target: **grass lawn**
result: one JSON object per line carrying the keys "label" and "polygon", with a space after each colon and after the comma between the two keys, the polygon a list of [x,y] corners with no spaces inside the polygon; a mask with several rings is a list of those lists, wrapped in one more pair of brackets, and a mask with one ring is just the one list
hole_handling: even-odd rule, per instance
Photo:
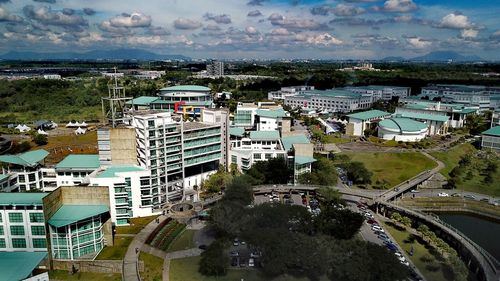
{"label": "grass lawn", "polygon": [[343,154],[350,156],[351,161],[356,161],[364,163],[365,167],[373,173],[372,180],[372,186],[377,185],[377,181],[380,182],[386,181],[388,187],[392,187],[411,178],[421,172],[427,170],[434,168],[437,164],[433,161],[425,156],[417,152],[397,153],[362,152],[348,152]]}
{"label": "grass lawn", "polygon": [[119,281],[123,279],[120,273],[98,273],[82,272],[78,272],[74,275],[70,275],[68,271],[60,270],[49,271],[49,278],[52,280],[81,280],[104,281]]}
{"label": "grass lawn", "polygon": [[129,245],[133,239],[135,237],[125,236],[115,236],[114,246],[106,246],[100,253],[96,258],[96,259],[101,260],[119,260],[123,259],[125,255]]}
{"label": "grass lawn", "polygon": [[[239,270],[232,269],[228,270],[227,276],[209,277],[202,275],[198,272],[198,264],[201,257],[191,257],[187,258],[177,259],[170,261],[169,281],[184,281],[188,280],[207,281],[233,281],[237,280],[254,281],[309,281],[309,279],[304,277],[299,278],[287,275],[271,279],[264,277],[258,270],[252,269]],[[319,281],[327,281],[327,277],[323,277]]]}
{"label": "grass lawn", "polygon": [[409,253],[412,245],[414,249],[414,254],[410,258],[415,266],[417,267],[427,280],[438,281],[452,281],[453,277],[452,268],[448,266],[441,256],[432,247],[425,245],[423,241],[419,241],[419,239],[413,235],[405,231],[401,231],[393,227],[391,223],[385,223],[386,228],[392,236],[405,252]]}
{"label": "grass lawn", "polygon": [[[461,156],[472,153],[474,155],[471,159],[471,164],[467,165],[463,170],[463,175],[456,177],[457,181],[456,185],[459,190],[469,191],[494,196],[500,196],[500,185],[498,184],[500,181],[500,168],[499,168],[493,173],[491,182],[489,183],[484,182],[484,178],[485,178],[483,170],[487,166],[485,160],[478,157],[479,153],[475,153],[476,149],[470,144],[462,144],[446,152],[438,152],[432,153],[433,156],[444,162],[446,166],[441,172],[445,177],[449,178],[449,173],[453,168],[457,167]],[[495,163],[500,167],[500,164],[500,158],[496,157]]]}
{"label": "grass lawn", "polygon": [[162,281],[163,268],[163,264],[164,260],[163,259],[147,253],[141,252],[140,251],[139,259],[144,262],[144,272],[139,275],[141,275],[141,279],[145,281]]}
{"label": "grass lawn", "polygon": [[167,250],[167,252],[171,252],[188,249],[195,247],[195,245],[193,242],[193,237],[196,231],[194,230],[189,229],[185,229],[172,243]]}
{"label": "grass lawn", "polygon": [[48,135],[48,142],[46,145],[40,146],[33,145],[32,149],[44,149],[50,152],[50,155],[46,158],[45,163],[50,164],[54,164],[59,162],[65,157],[70,154],[97,154],[97,131],[92,131],[82,135],[76,135],[72,133],[65,135]]}
{"label": "grass lawn", "polygon": [[126,226],[117,226],[116,229],[116,233],[119,234],[136,234],[140,232],[145,226],[158,217],[158,216],[154,215],[154,216],[143,217],[135,218],[131,218],[130,221],[130,225]]}
{"label": "grass lawn", "polygon": [[441,170],[441,174],[442,174],[447,178],[449,178],[449,172],[459,164],[460,157],[468,153],[474,152],[476,150],[471,144],[467,143],[465,144],[459,145],[445,152],[435,152],[429,153],[434,157],[441,161],[445,164],[445,168]]}

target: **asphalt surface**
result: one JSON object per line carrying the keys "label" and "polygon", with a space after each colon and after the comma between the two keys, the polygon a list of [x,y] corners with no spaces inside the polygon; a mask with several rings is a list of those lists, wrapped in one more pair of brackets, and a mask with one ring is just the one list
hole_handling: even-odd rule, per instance
{"label": "asphalt surface", "polygon": [[[410,192],[404,194],[403,196],[404,198],[415,197],[440,197],[438,193],[445,193],[454,198],[461,198],[465,195],[471,195],[475,197],[475,199],[467,199],[470,200],[476,200],[478,201],[482,199],[487,199],[491,202],[496,201],[500,202],[500,198],[472,192],[458,190],[456,189],[451,190],[449,189],[418,189],[416,193]],[[456,197],[451,195],[457,195]]]}

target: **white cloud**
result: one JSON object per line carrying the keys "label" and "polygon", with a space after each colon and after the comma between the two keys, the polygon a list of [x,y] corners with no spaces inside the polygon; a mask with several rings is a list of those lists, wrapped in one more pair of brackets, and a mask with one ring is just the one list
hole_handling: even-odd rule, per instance
{"label": "white cloud", "polygon": [[301,34],[296,34],[294,39],[297,41],[301,42],[305,42],[309,44],[318,45],[326,45],[324,46],[333,45],[339,45],[343,44],[343,41],[336,38],[330,34],[328,33],[319,34],[315,34],[299,33]]}
{"label": "white cloud", "polygon": [[248,35],[254,35],[259,33],[257,29],[256,28],[252,26],[249,26],[245,28],[245,33]]}
{"label": "white cloud", "polygon": [[193,30],[202,27],[202,24],[198,21],[185,18],[179,18],[174,21],[174,26],[176,29],[187,30]]}
{"label": "white cloud", "polygon": [[365,9],[358,7],[342,4],[338,4],[333,11],[333,13],[337,16],[352,16],[361,14],[365,12]]}
{"label": "white cloud", "polygon": [[6,10],[1,7],[0,8],[0,22],[4,21],[11,22],[21,22],[22,20],[22,18],[16,15],[13,15],[11,14]]}
{"label": "white cloud", "polygon": [[406,40],[411,47],[419,49],[430,47],[432,45],[432,41],[428,40],[418,37],[410,37],[406,38]]}
{"label": "white cloud", "polygon": [[478,34],[478,30],[470,29],[463,29],[461,32],[461,37],[466,38],[476,38]]}
{"label": "white cloud", "polygon": [[132,28],[141,27],[149,27],[151,24],[152,20],[150,16],[135,12],[131,14],[122,13],[124,14],[111,18],[109,21],[113,27],[128,27]]}
{"label": "white cloud", "polygon": [[290,32],[285,28],[277,28],[272,30],[271,31],[271,35],[284,36],[290,35]]}
{"label": "white cloud", "polygon": [[390,12],[409,12],[417,9],[417,5],[411,0],[388,0],[384,3],[383,8],[383,10]]}
{"label": "white cloud", "polygon": [[457,29],[466,29],[470,27],[471,25],[467,16],[459,14],[452,13],[443,17],[440,23],[440,27],[446,28]]}

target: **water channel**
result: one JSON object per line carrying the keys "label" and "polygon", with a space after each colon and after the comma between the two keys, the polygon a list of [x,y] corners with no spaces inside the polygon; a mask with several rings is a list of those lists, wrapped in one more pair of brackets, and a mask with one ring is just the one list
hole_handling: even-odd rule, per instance
{"label": "water channel", "polygon": [[443,221],[451,225],[463,233],[473,241],[487,251],[498,260],[500,260],[500,223],[476,216],[465,214],[460,214],[440,213],[439,216]]}

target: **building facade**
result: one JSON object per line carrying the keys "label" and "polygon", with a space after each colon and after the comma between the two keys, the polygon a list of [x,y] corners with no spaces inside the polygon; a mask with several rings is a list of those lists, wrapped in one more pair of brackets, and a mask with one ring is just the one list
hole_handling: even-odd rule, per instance
{"label": "building facade", "polygon": [[219,77],[224,76],[224,62],[220,61],[212,61],[212,62],[206,65],[206,69],[207,73],[208,76]]}
{"label": "building facade", "polygon": [[500,87],[495,87],[463,85],[458,85],[438,84],[436,85],[432,85],[422,88],[420,96],[429,98],[430,99],[438,98],[443,102],[458,104],[469,107],[477,107],[481,111],[485,111],[491,109],[496,109],[496,103],[491,101],[497,100],[500,95]]}
{"label": "building facade", "polygon": [[483,132],[482,133],[481,147],[498,151],[500,151],[500,126],[495,126]]}
{"label": "building facade", "polygon": [[322,91],[318,90],[304,92],[298,95],[285,97],[284,104],[292,107],[293,108],[305,108],[314,109],[318,111],[325,111],[333,113],[338,112],[348,113],[357,110],[369,109],[372,104],[372,98],[370,94],[359,94],[349,91],[341,89],[333,89],[331,90],[326,90]]}
{"label": "building facade", "polygon": [[378,110],[370,110],[368,111],[360,112],[347,115],[349,122],[346,127],[346,134],[353,136],[363,136],[366,129],[370,128],[371,129],[375,129],[378,122],[386,118],[388,118],[393,114]]}
{"label": "building facade", "polygon": [[21,192],[33,190],[43,190],[43,176],[41,170],[43,166],[44,160],[48,155],[48,151],[41,149],[14,155],[0,155],[0,163],[3,163],[2,168],[2,175],[9,175],[9,185],[3,190],[10,192]]}
{"label": "building facade", "polygon": [[281,141],[280,135],[278,131],[250,131],[249,133],[239,132],[237,130],[232,130],[231,139],[231,145],[230,152],[232,164],[236,164],[241,171],[249,170],[253,164],[258,161],[265,161],[272,158],[281,157],[285,158],[286,154]]}
{"label": "building facade", "polygon": [[428,128],[426,124],[418,121],[413,120],[409,118],[394,117],[392,118],[384,119],[378,123],[378,137],[387,140],[391,140],[409,142],[415,142],[423,139],[427,136],[427,132]]}
{"label": "building facade", "polygon": [[268,98],[269,100],[282,101],[287,97],[294,96],[300,94],[301,94],[306,91],[311,91],[315,89],[314,86],[292,86],[288,87],[283,87],[278,91],[273,91],[268,93]]}
{"label": "building facade", "polygon": [[395,97],[397,97],[401,99],[410,96],[411,92],[411,88],[409,87],[385,86],[375,85],[371,85],[367,86],[349,87],[344,88],[354,93],[371,95],[373,102],[380,100],[388,101]]}
{"label": "building facade", "polygon": [[200,115],[202,108],[213,108],[214,106],[212,96],[210,92],[210,88],[201,86],[191,85],[183,85],[181,86],[173,86],[160,89],[159,99],[149,102],[150,109],[161,110],[170,112],[187,114],[192,115]]}

